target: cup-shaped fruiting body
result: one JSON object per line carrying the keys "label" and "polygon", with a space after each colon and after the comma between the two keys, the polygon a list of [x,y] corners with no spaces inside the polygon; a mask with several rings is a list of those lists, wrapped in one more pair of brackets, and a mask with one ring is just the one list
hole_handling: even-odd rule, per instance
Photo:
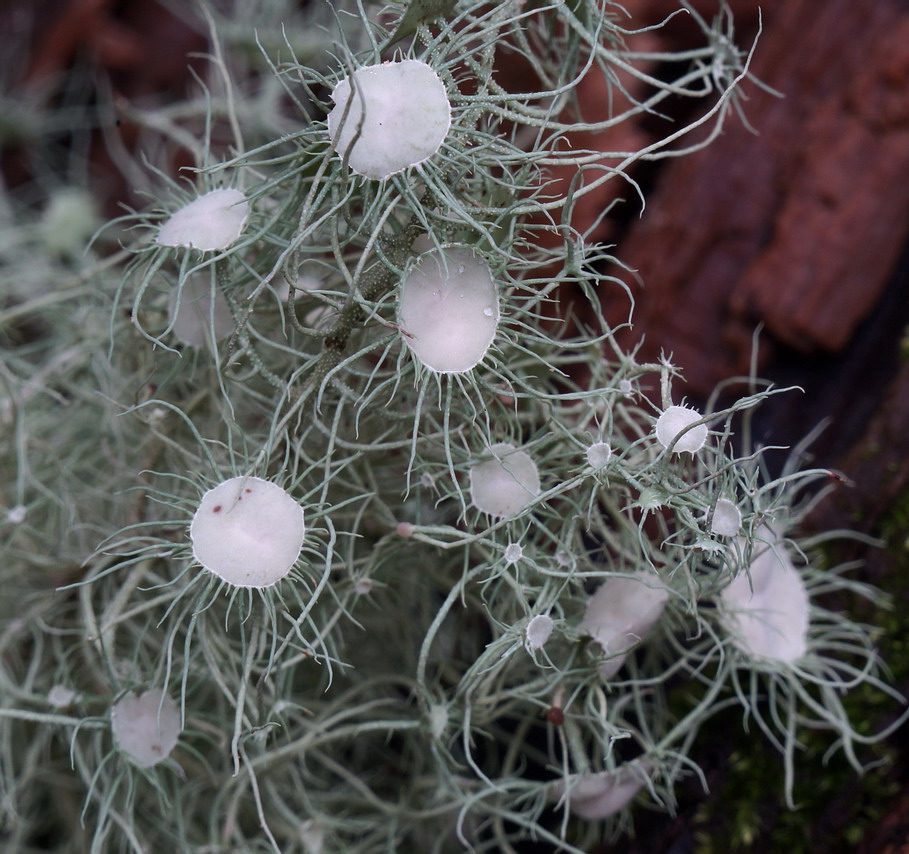
{"label": "cup-shaped fruiting body", "polygon": [[524,551],[522,546],[518,543],[511,543],[505,548],[504,557],[506,564],[513,565],[517,563],[522,559]]}
{"label": "cup-shaped fruiting body", "polygon": [[176,211],[160,228],[156,238],[157,244],[175,247],[186,247],[207,251],[226,249],[236,241],[244,230],[249,215],[250,205],[243,193],[236,189],[220,189],[208,192]]}
{"label": "cup-shaped fruiting body", "polygon": [[275,483],[256,477],[240,477],[226,480],[204,494],[190,526],[193,555],[202,566],[227,583],[237,587],[266,588],[274,585],[290,572],[301,552],[305,530],[303,510],[287,492]]}
{"label": "cup-shaped fruiting body", "polygon": [[790,664],[806,653],[809,624],[810,601],[804,582],[775,532],[767,526],[761,526],[756,533],[756,539],[748,572],[741,571],[721,593],[721,618],[734,643],[748,656],[755,659],[768,659]]}
{"label": "cup-shaped fruiting body", "polygon": [[17,504],[6,511],[6,522],[12,525],[20,525],[25,521],[28,515],[28,509],[25,505]]}
{"label": "cup-shaped fruiting body", "polygon": [[328,131],[332,147],[343,157],[347,156],[349,166],[354,172],[371,179],[383,179],[427,160],[439,150],[449,131],[451,123],[451,108],[444,84],[432,67],[420,60],[408,59],[360,68],[335,86],[331,96],[335,104],[328,116]]}
{"label": "cup-shaped fruiting body", "polygon": [[49,691],[47,695],[47,701],[50,706],[59,709],[66,708],[73,704],[77,697],[77,692],[72,689],[60,684],[55,684]]}
{"label": "cup-shaped fruiting body", "polygon": [[214,288],[208,276],[204,274],[188,277],[181,290],[174,289],[169,300],[169,321],[173,335],[183,344],[195,348],[200,348],[211,341],[213,335],[215,341],[224,339],[234,331],[234,322],[226,299],[219,289]]}
{"label": "cup-shaped fruiting body", "polygon": [[728,537],[737,535],[741,529],[742,519],[741,510],[731,501],[721,497],[715,504],[711,526],[711,532],[716,535]]}
{"label": "cup-shaped fruiting body", "polygon": [[602,820],[622,810],[632,801],[646,781],[646,776],[650,769],[650,763],[645,760],[632,765],[623,765],[614,771],[595,773],[570,775],[567,782],[559,781],[553,786],[552,799],[560,799],[564,796],[572,813],[585,820]]}
{"label": "cup-shaped fruiting body", "polygon": [[[702,418],[701,414],[692,408],[681,406],[669,406],[659,417],[656,423],[656,436],[661,445],[665,448],[669,448],[672,443],[681,432],[690,425]],[[680,436],[673,447],[675,453],[687,452],[692,454],[703,448],[709,431],[705,423],[692,428]]]}
{"label": "cup-shaped fruiting body", "polygon": [[429,719],[430,731],[434,739],[440,739],[445,733],[448,727],[449,721],[449,714],[447,706],[441,703],[432,705],[429,712]]}
{"label": "cup-shaped fruiting body", "polygon": [[630,577],[616,576],[610,578],[596,590],[588,602],[582,619],[578,626],[579,630],[590,635],[609,658],[600,665],[601,676],[608,680],[621,669],[631,648],[639,642],[648,634],[659,619],[669,598],[669,592],[655,574],[642,572]]}
{"label": "cup-shaped fruiting body", "polygon": [[156,688],[139,694],[129,693],[122,697],[111,709],[111,726],[115,742],[134,764],[142,768],[149,768],[167,758],[177,744],[181,730],[180,713],[175,701]]}
{"label": "cup-shaped fruiting body", "polygon": [[612,456],[612,448],[606,443],[601,441],[593,444],[588,447],[586,453],[586,458],[589,465],[595,469],[600,469],[605,467],[609,462]]}
{"label": "cup-shaped fruiting body", "polygon": [[548,615],[542,614],[538,614],[532,618],[528,623],[525,630],[526,640],[526,646],[531,650],[538,650],[542,648],[548,640],[552,633],[553,629],[553,621]]}
{"label": "cup-shaped fruiting body", "polygon": [[517,515],[539,495],[541,483],[537,466],[527,452],[516,450],[514,445],[507,443],[497,443],[489,447],[489,454],[492,458],[471,466],[469,473],[470,492],[473,505],[481,511],[499,518],[509,518]]}
{"label": "cup-shaped fruiting body", "polygon": [[303,844],[303,851],[307,854],[322,854],[325,850],[325,842],[326,832],[324,827],[317,821],[313,819],[308,819],[300,824],[299,833],[300,840]]}
{"label": "cup-shaped fruiting body", "polygon": [[499,319],[499,297],[489,266],[468,247],[453,246],[427,252],[420,256],[403,279],[398,302],[398,324],[404,332],[404,342],[423,365],[437,373],[461,373],[472,370],[484,357],[495,337]]}

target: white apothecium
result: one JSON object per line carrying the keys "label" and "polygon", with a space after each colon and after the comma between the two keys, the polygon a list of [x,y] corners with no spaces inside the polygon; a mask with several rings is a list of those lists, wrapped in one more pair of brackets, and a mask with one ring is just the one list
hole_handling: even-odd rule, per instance
{"label": "white apothecium", "polygon": [[212,340],[219,341],[230,335],[235,329],[233,319],[226,298],[206,274],[190,275],[185,281],[182,290],[174,289],[170,297],[168,310],[171,332],[184,345],[200,349]]}
{"label": "white apothecium", "polygon": [[806,653],[809,627],[810,600],[805,584],[779,537],[769,526],[763,525],[756,532],[751,562],[747,572],[741,571],[720,594],[721,620],[736,645],[751,658],[793,663]]}
{"label": "white apothecium", "polygon": [[245,227],[251,208],[245,196],[240,190],[227,188],[210,191],[179,209],[160,227],[156,239],[157,243],[164,246],[192,248],[207,251],[227,249],[238,239]]}
{"label": "white apothecium", "polygon": [[476,508],[495,517],[506,518],[515,516],[531,503],[539,493],[541,484],[538,469],[528,453],[516,450],[511,443],[498,443],[489,447],[489,454],[492,458],[474,465],[470,468],[469,475],[471,500]]}
{"label": "white apothecium", "polygon": [[714,506],[711,527],[711,532],[717,535],[729,537],[737,535],[741,529],[742,521],[741,510],[731,501],[724,498],[719,498]]}
{"label": "white apothecium", "polygon": [[429,251],[420,256],[405,276],[401,286],[398,307],[398,324],[404,333],[404,342],[424,366],[438,373],[461,373],[472,370],[485,356],[496,335],[499,318],[499,300],[496,286],[488,266],[470,247],[454,246]]}
{"label": "white apothecium", "polygon": [[545,645],[552,633],[554,625],[552,620],[547,614],[538,614],[530,619],[525,629],[526,643],[527,648],[531,650],[539,650]]}
{"label": "white apothecium", "polygon": [[328,131],[332,146],[347,162],[354,172],[371,179],[384,179],[427,160],[439,150],[449,131],[451,123],[451,108],[444,84],[432,67],[420,60],[407,59],[360,68],[335,86],[331,96],[335,104],[328,116]]}
{"label": "white apothecium", "polygon": [[127,754],[131,762],[141,768],[149,768],[166,759],[177,744],[182,729],[179,710],[174,700],[157,688],[138,694],[132,692],[125,695],[112,706],[111,713],[111,724],[114,740],[118,747]]}
{"label": "white apothecium", "polygon": [[598,588],[588,601],[584,616],[578,626],[579,630],[590,635],[608,657],[600,666],[600,674],[605,679],[609,679],[621,669],[631,648],[641,641],[652,629],[661,616],[669,597],[667,589],[654,573],[641,572],[629,577],[618,576],[611,577]]}
{"label": "white apothecium", "polygon": [[696,410],[682,406],[669,406],[658,418],[655,429],[657,439],[664,448],[668,448],[679,437],[672,447],[675,453],[695,453],[703,447],[707,439],[708,431],[706,424],[701,424],[693,427],[680,436],[681,432],[702,418],[701,414]]}
{"label": "white apothecium", "polygon": [[612,771],[569,775],[566,781],[559,781],[552,786],[551,799],[565,800],[571,812],[585,820],[593,821],[605,819],[625,808],[633,799],[644,785],[652,766],[647,759],[631,763],[627,763]]}
{"label": "white apothecium", "polygon": [[612,455],[612,450],[609,444],[600,441],[588,446],[586,453],[586,458],[589,465],[595,469],[600,469],[605,467],[611,459]]}
{"label": "white apothecium", "polygon": [[267,588],[277,583],[291,571],[302,549],[305,530],[303,509],[287,492],[276,484],[257,477],[235,477],[221,483],[203,495],[190,526],[193,554],[201,565],[224,581],[236,587]]}

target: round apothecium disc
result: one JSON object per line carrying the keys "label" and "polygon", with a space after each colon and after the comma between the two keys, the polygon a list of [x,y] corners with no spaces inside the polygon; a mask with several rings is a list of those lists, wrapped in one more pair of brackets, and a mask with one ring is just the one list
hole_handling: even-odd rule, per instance
{"label": "round apothecium disc", "polygon": [[461,373],[471,370],[482,360],[495,337],[499,318],[499,301],[496,287],[489,266],[469,248],[456,246],[431,251],[422,255],[406,275],[401,286],[398,309],[398,324],[404,332],[404,342],[424,366],[439,373]]}
{"label": "round apothecium disc", "polygon": [[700,424],[683,433],[688,427],[701,419],[701,414],[696,410],[682,406],[669,406],[659,417],[656,423],[656,436],[661,445],[665,448],[672,446],[675,453],[695,453],[703,447],[708,435],[708,429],[706,424]]}
{"label": "round apothecium disc", "polygon": [[290,572],[302,549],[305,530],[303,510],[287,492],[276,484],[257,477],[236,477],[225,481],[204,494],[190,526],[190,535],[194,557],[204,567],[229,584],[240,587],[266,588],[275,584]]}
{"label": "round apothecium disc", "polygon": [[493,458],[472,466],[469,471],[470,492],[472,501],[476,508],[495,517],[506,518],[515,516],[531,503],[540,492],[541,483],[538,468],[528,453],[517,450],[511,443],[500,443],[490,446],[489,453]]}
{"label": "round apothecium disc", "polygon": [[226,249],[236,241],[244,230],[250,211],[250,205],[242,191],[232,188],[209,191],[176,211],[160,228],[156,238],[157,244],[175,247],[181,246],[206,251]]}
{"label": "round apothecium disc", "polygon": [[711,528],[712,533],[722,536],[734,536],[739,533],[742,523],[742,513],[733,502],[725,498],[719,498],[715,504]]}
{"label": "round apothecium disc", "polygon": [[[793,663],[807,652],[811,604],[805,583],[776,532],[770,526],[761,525],[756,532],[752,560],[747,572],[741,571],[721,593],[721,619],[737,646],[750,657],[770,659],[785,663]],[[745,546],[744,540],[740,545],[743,553]]]}
{"label": "round apothecium disc", "polygon": [[151,767],[168,757],[176,745],[182,730],[179,710],[174,700],[157,688],[138,694],[132,692],[125,695],[111,708],[111,725],[114,739],[118,747],[126,753],[134,764],[142,768]]}
{"label": "round apothecium disc", "polygon": [[182,343],[190,347],[202,348],[213,339],[219,341],[231,334],[235,327],[228,303],[222,292],[208,280],[207,274],[195,274],[187,278],[182,289],[174,288],[169,301],[168,311],[172,334]]}
{"label": "round apothecium disc", "polygon": [[328,115],[328,130],[332,147],[343,157],[347,157],[350,169],[370,179],[383,179],[423,162],[439,150],[450,129],[451,109],[444,84],[431,66],[419,60],[409,59],[361,68],[337,84],[331,96],[336,105]]}

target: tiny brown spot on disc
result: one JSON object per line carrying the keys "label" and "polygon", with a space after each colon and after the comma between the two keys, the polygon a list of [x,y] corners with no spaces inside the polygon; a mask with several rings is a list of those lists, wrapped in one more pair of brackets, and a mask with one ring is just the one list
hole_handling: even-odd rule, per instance
{"label": "tiny brown spot on disc", "polygon": [[252,489],[251,488],[247,488],[243,491],[246,493],[251,493],[252,491]]}
{"label": "tiny brown spot on disc", "polygon": [[222,505],[217,505],[213,508],[213,512],[216,513],[220,512],[222,509]]}

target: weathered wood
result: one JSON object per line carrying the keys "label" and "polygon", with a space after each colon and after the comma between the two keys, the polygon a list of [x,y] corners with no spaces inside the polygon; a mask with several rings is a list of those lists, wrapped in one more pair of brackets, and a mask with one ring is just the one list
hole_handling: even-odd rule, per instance
{"label": "weathered wood", "polygon": [[877,300],[909,233],[909,49],[909,6],[899,0],[859,3],[848,0],[792,0],[765,16],[765,29],[752,66],[756,76],[784,94],[780,99],[745,84],[747,114],[758,135],[731,121],[722,137],[707,150],[663,166],[643,219],[633,223],[617,254],[638,271],[645,285],[637,290],[636,334],[646,333],[645,356],[670,350],[683,368],[695,394],[705,394],[718,380],[747,368],[753,327],[763,321],[772,340],[808,352],[841,350]]}

